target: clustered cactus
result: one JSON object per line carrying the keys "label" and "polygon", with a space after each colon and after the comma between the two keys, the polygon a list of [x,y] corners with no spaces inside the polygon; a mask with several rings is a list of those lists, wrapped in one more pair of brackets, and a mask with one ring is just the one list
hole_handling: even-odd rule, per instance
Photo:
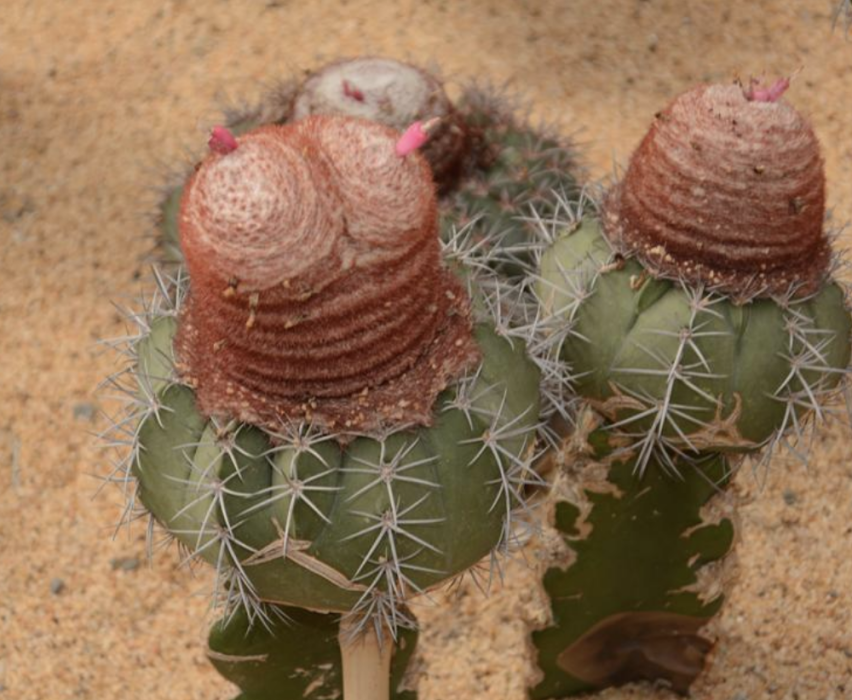
{"label": "clustered cactus", "polygon": [[793,442],[814,419],[824,418],[849,365],[851,323],[844,290],[831,279],[832,253],[824,227],[824,177],[816,139],[807,123],[780,98],[787,84],[703,87],[685,94],[660,113],[622,179],[598,204],[581,188],[571,147],[529,126],[488,91],[473,87],[453,106],[438,80],[419,68],[377,57],[332,63],[212,131],[209,155],[163,201],[158,232],[164,260],[180,264],[173,276],[157,275],[158,289],[127,344],[130,411],[116,426],[132,448],[116,470],[131,487],[127,516],[149,512],[193,559],[207,560],[217,571],[214,599],[226,612],[210,634],[210,660],[252,700],[322,689],[329,696],[414,698],[403,678],[416,638],[412,601],[506,552],[521,539],[546,465],[559,465],[549,502],[566,550],[543,576],[553,619],[532,636],[541,673],[531,698],[562,697],[637,679],[661,680],[684,692],[702,667],[710,644],[699,632],[722,604],[734,535],[734,505],[726,487],[744,454],[768,460],[776,445]]}
{"label": "clustered cactus", "polygon": [[[434,76],[415,66],[379,57],[365,57],[331,63],[310,74],[302,81],[291,79],[282,82],[254,107],[232,110],[227,114],[224,129],[237,137],[263,125],[280,125],[314,115],[349,116],[373,121],[402,131],[415,122],[422,122],[430,131],[430,138],[421,151],[429,163],[439,191],[447,189],[470,162],[472,139],[460,115],[446,95],[441,84]],[[183,262],[177,223],[177,215],[187,174],[180,171],[177,182],[167,188],[158,212],[156,243],[160,262]]]}
{"label": "clustered cactus", "polygon": [[[456,233],[476,221],[479,244],[511,250],[522,257],[530,253],[526,245],[535,235],[535,221],[524,220],[534,212],[545,217],[557,204],[554,193],[568,202],[580,193],[579,169],[574,148],[547,129],[533,128],[518,114],[520,107],[494,89],[475,85],[465,86],[457,105],[451,103],[438,79],[419,67],[386,58],[372,57],[336,61],[309,74],[303,81],[285,80],[254,107],[229,112],[225,125],[236,137],[262,125],[282,124],[311,115],[338,115],[367,119],[401,131],[419,120],[429,132],[429,139],[421,149],[431,168],[438,193],[442,237],[447,243]],[[167,187],[157,213],[156,239],[158,264],[183,262],[176,218],[187,173],[180,171],[178,181]],[[500,255],[499,266],[521,273],[511,256]]]}

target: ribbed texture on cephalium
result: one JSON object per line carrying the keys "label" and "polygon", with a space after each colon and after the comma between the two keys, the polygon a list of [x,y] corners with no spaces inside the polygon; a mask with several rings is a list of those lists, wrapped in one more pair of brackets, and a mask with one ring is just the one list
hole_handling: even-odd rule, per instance
{"label": "ribbed texture on cephalium", "polygon": [[241,139],[234,153],[209,157],[187,185],[180,213],[181,236],[192,285],[177,342],[177,353],[183,377],[196,387],[200,407],[208,415],[231,414],[243,420],[270,426],[299,417],[338,430],[357,431],[430,420],[436,394],[479,356],[472,340],[467,298],[458,282],[442,266],[436,224],[436,204],[429,168],[419,155],[398,159],[393,149],[397,134],[384,126],[353,119],[313,117],[284,127],[265,127]]}
{"label": "ribbed texture on cephalium", "polygon": [[701,86],[678,97],[656,120],[632,158],[624,180],[607,196],[604,221],[608,236],[639,257],[654,273],[707,285],[740,297],[781,294],[796,286],[801,294],[815,292],[826,273],[830,258],[829,244],[823,230],[825,191],[823,165],[816,136],[807,121],[785,102],[758,102],[748,100],[738,85]]}

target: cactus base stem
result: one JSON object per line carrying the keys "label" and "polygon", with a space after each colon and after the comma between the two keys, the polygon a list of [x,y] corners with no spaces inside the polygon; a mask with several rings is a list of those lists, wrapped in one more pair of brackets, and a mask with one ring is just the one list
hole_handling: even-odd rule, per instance
{"label": "cactus base stem", "polygon": [[359,631],[355,629],[357,623],[345,619],[341,621],[338,637],[341,652],[343,673],[343,700],[390,700],[390,669],[394,646],[389,631],[380,638],[374,625],[366,625]]}

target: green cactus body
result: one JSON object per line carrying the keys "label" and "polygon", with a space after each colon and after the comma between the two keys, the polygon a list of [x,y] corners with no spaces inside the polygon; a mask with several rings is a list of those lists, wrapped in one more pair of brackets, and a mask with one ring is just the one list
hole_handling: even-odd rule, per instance
{"label": "green cactus body", "polygon": [[245,424],[224,425],[200,416],[192,389],[166,380],[176,321],[167,315],[154,323],[149,336],[139,346],[139,366],[146,368],[149,388],[154,391],[159,409],[143,421],[139,429],[140,450],[133,469],[141,502],[184,545],[252,591],[262,601],[328,611],[370,610],[381,604],[382,592],[392,597],[400,592],[388,590],[388,581],[417,593],[467,570],[498,546],[505,537],[507,511],[516,506],[514,477],[530,452],[538,413],[538,374],[519,344],[516,348],[481,325],[475,332],[484,360],[476,373],[440,395],[432,427],[393,433],[382,439],[361,436],[344,445],[304,431],[278,435]]}
{"label": "green cactus body", "polygon": [[722,605],[728,567],[720,565],[734,541],[731,495],[723,490],[729,481],[727,459],[711,454],[681,468],[689,478],[671,479],[658,464],[639,475],[635,456],[608,460],[610,433],[599,430],[590,435],[592,459],[575,454],[569,472],[556,481],[556,493],[555,526],[573,555],[567,567],[551,567],[542,582],[552,601],[552,622],[532,635],[542,676],[531,692],[531,699],[562,698],[632,681],[659,680],[684,693],[704,666],[704,658],[713,644],[698,633]]}
{"label": "green cactus body", "polygon": [[560,210],[560,202],[574,201],[580,193],[582,172],[577,163],[575,150],[557,136],[534,128],[522,121],[496,96],[478,88],[470,88],[460,98],[459,107],[469,131],[476,136],[477,164],[447,197],[442,208],[442,221],[445,238],[452,228],[475,222],[475,236],[496,248],[501,261],[498,267],[505,274],[520,274],[532,261],[530,242],[535,240],[540,220],[548,220]]}
{"label": "green cactus body", "polygon": [[570,365],[577,391],[620,429],[649,447],[658,442],[686,450],[756,450],[799,422],[807,411],[819,411],[825,396],[837,387],[849,361],[851,323],[841,286],[829,282],[813,295],[799,299],[758,299],[739,305],[720,295],[650,276],[637,260],[626,260],[613,251],[596,220],[586,219],[579,226],[567,227],[542,258],[538,292],[547,315],[559,326],[562,359]]}
{"label": "green cactus body", "polygon": [[[341,698],[343,684],[340,648],[338,644],[339,621],[335,615],[310,612],[296,608],[286,608],[281,611],[287,618],[266,626],[253,624],[244,611],[238,611],[231,618],[218,621],[210,631],[208,657],[219,673],[243,691],[235,700],[280,700],[284,698]],[[416,694],[405,687],[406,671],[416,646],[417,634],[416,630],[401,630],[391,665],[390,700],[414,700]]]}

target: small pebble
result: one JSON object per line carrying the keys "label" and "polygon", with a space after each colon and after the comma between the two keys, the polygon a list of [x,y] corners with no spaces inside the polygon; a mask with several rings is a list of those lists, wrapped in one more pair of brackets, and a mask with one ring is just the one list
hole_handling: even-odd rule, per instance
{"label": "small pebble", "polygon": [[97,412],[97,408],[95,404],[87,402],[74,404],[73,411],[73,417],[77,420],[85,420],[90,422],[94,420]]}
{"label": "small pebble", "polygon": [[798,498],[797,494],[791,490],[787,489],[788,490],[784,490],[783,495],[784,502],[789,506],[793,505],[797,502]]}
{"label": "small pebble", "polygon": [[117,557],[110,560],[110,565],[112,570],[133,571],[137,570],[140,565],[140,561],[138,557],[133,556],[129,557]]}
{"label": "small pebble", "polygon": [[50,583],[50,590],[51,594],[56,595],[60,595],[65,588],[65,583],[63,579],[57,577],[52,579]]}
{"label": "small pebble", "polygon": [[0,193],[0,216],[6,223],[13,223],[28,213],[33,212],[35,208],[32,202],[29,198],[20,196],[16,194]]}

